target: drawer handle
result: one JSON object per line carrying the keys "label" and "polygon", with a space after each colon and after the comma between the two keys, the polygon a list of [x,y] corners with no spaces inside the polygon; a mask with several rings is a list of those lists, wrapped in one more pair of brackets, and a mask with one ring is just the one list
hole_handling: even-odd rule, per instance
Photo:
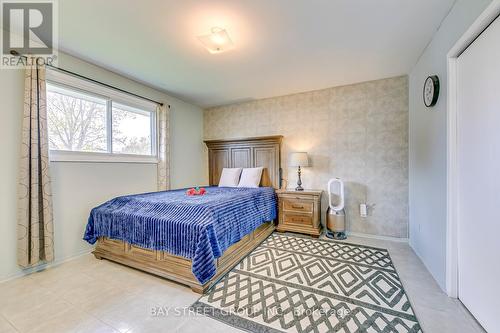
{"label": "drawer handle", "polygon": [[304,209],[304,206],[300,205],[292,205],[292,208],[297,209]]}
{"label": "drawer handle", "polygon": [[292,218],[292,221],[297,222],[301,222],[304,221],[300,218]]}

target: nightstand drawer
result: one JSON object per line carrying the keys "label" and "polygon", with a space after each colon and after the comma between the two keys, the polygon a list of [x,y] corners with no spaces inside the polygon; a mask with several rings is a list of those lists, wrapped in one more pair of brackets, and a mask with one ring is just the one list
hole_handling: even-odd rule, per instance
{"label": "nightstand drawer", "polygon": [[290,224],[308,226],[312,226],[313,224],[313,219],[311,215],[294,214],[290,213],[284,213],[283,219],[283,223],[286,224]]}
{"label": "nightstand drawer", "polygon": [[321,205],[321,200],[322,190],[307,190],[303,191],[287,190],[280,190],[277,191],[279,202],[279,222],[277,228],[278,232],[294,232],[305,233],[317,238],[321,233],[321,225],[320,221]]}
{"label": "nightstand drawer", "polygon": [[302,200],[288,199],[284,199],[283,202],[283,208],[285,211],[289,211],[305,213],[313,213],[313,210],[314,204],[312,200]]}

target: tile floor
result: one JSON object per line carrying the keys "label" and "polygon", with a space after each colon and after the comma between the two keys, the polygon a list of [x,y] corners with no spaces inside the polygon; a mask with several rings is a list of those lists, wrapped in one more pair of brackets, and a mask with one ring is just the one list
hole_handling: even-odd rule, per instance
{"label": "tile floor", "polygon": [[[0,284],[0,333],[23,332],[128,332],[204,332],[242,332],[212,319],[202,316],[178,315],[182,308],[191,305],[199,296],[186,287],[104,260],[96,260],[89,254],[50,269]],[[391,256],[424,331],[428,333],[465,332],[484,332],[459,301],[447,297],[440,289],[422,263],[407,244],[356,237],[349,237],[348,242],[387,248]],[[171,315],[152,316],[152,309],[165,309],[170,307]]]}

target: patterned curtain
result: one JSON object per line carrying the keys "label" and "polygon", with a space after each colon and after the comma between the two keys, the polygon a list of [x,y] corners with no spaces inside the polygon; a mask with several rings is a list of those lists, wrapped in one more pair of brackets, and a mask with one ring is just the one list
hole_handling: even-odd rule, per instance
{"label": "patterned curtain", "polygon": [[159,141],[158,148],[159,149],[158,154],[159,159],[157,175],[158,179],[157,182],[159,191],[164,191],[170,189],[170,182],[169,178],[170,174],[170,161],[169,128],[169,106],[165,105],[158,105],[157,109],[158,123],[158,137]]}
{"label": "patterned curtain", "polygon": [[32,59],[27,63],[32,63],[31,67],[26,69],[25,78],[24,116],[23,117],[18,196],[18,264],[23,267],[29,267],[42,262],[54,261],[52,199],[51,184],[49,172],[48,142],[45,73],[45,68],[36,64],[36,60]]}

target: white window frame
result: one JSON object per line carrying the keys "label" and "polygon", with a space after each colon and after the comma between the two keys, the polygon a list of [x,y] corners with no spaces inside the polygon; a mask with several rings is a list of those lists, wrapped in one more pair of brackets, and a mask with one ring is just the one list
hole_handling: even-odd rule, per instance
{"label": "white window frame", "polygon": [[[59,150],[49,150],[49,158],[51,162],[86,162],[103,163],[107,162],[122,163],[141,163],[156,164],[159,162],[158,153],[158,123],[157,106],[156,104],[128,94],[67,74],[49,68],[46,72],[46,80],[48,84],[76,91],[80,91],[85,94],[99,98],[105,99],[107,102],[106,108],[107,116],[107,152],[90,152]],[[152,117],[151,126],[152,155],[145,155],[112,153],[112,105],[113,102],[133,109],[136,108],[142,111],[150,112]]]}

